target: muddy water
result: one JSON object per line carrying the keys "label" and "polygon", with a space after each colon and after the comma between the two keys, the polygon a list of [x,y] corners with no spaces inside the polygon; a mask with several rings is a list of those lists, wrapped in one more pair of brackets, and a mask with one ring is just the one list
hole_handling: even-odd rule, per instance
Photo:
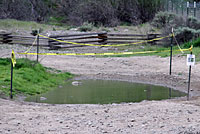
{"label": "muddy water", "polygon": [[145,84],[132,83],[128,82],[115,81],[97,80],[82,80],[80,81],[68,81],[64,86],[54,90],[47,92],[47,93],[35,96],[32,96],[26,99],[26,101],[36,102],[40,103],[61,104],[102,104],[117,103],[138,102],[145,100],[159,100],[172,98],[176,97],[185,96],[186,94],[181,92],[164,87]]}

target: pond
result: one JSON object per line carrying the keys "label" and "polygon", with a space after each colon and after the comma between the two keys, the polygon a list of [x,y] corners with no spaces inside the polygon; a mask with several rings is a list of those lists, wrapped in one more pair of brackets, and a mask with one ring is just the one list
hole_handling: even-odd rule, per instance
{"label": "pond", "polygon": [[177,97],[186,96],[186,94],[185,93],[170,89],[166,87],[150,85],[148,84],[143,84],[127,82],[118,81],[102,80],[82,80],[80,81],[68,81],[64,86],[59,88],[40,95],[28,97],[26,101],[42,103],[57,104],[101,104],[120,103],[139,102],[145,100],[159,100],[172,98]]}

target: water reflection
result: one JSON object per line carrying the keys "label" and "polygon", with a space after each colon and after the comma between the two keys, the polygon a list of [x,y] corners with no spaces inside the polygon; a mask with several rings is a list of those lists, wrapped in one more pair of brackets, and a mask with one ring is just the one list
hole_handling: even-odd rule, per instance
{"label": "water reflection", "polygon": [[115,81],[95,80],[82,80],[80,85],[72,85],[73,81],[69,81],[61,88],[56,89],[44,94],[36,96],[33,96],[26,99],[28,101],[43,103],[60,104],[105,104],[112,103],[133,102],[139,102],[143,100],[158,100],[165,99],[182,96],[185,96],[186,94],[165,87],[149,85],[147,84],[142,84],[126,82]]}

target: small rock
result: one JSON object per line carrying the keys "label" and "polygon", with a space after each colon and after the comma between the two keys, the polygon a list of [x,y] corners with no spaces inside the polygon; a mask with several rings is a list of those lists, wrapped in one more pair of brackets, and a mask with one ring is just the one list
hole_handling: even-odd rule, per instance
{"label": "small rock", "polygon": [[43,101],[47,99],[48,98],[42,97],[40,97],[40,100]]}
{"label": "small rock", "polygon": [[137,122],[135,120],[131,120],[131,122]]}
{"label": "small rock", "polygon": [[73,81],[72,84],[74,86],[78,86],[82,84],[81,82],[77,81]]}

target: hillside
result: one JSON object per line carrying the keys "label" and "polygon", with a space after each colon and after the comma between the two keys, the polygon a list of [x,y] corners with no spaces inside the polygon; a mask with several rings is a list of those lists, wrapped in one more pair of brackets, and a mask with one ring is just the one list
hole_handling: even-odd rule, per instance
{"label": "hillside", "polygon": [[118,25],[122,23],[134,24],[138,24],[146,22],[150,20],[154,17],[155,13],[159,11],[163,7],[164,1],[162,0],[154,0],[150,1],[144,0],[89,0],[59,0],[61,1],[53,0],[0,0],[0,19],[13,19],[30,21],[45,22],[58,22],[73,25],[81,25],[85,22],[93,23],[95,25],[114,26]]}

